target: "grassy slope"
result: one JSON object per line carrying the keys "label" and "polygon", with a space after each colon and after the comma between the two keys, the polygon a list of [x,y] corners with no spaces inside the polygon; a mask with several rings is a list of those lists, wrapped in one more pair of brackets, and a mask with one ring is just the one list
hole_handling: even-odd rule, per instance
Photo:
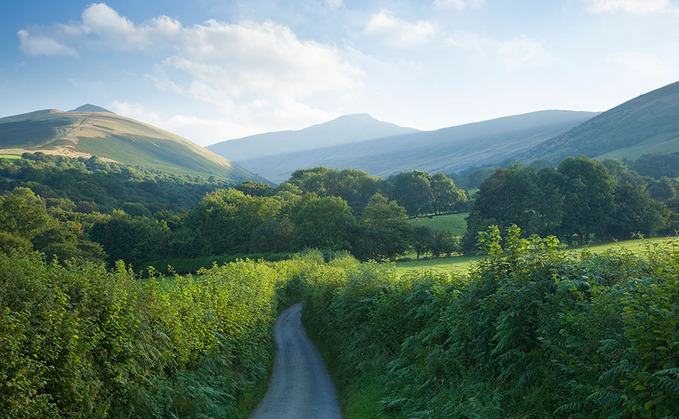
{"label": "grassy slope", "polygon": [[113,114],[94,112],[66,112],[50,110],[20,115],[0,119],[0,149],[4,149],[6,154],[20,154],[25,151],[30,152],[40,151],[46,153],[88,157],[92,155],[126,164],[138,165],[180,174],[208,177],[212,175],[218,178],[239,182],[245,180],[265,181],[263,179],[219,156],[181,137],[140,122]]}
{"label": "grassy slope", "polygon": [[418,220],[410,218],[409,223],[415,225],[421,225],[429,227],[436,230],[441,230],[449,232],[454,236],[461,236],[465,234],[466,230],[466,223],[465,219],[468,215],[468,213],[460,213],[456,214],[449,214],[434,216],[433,218],[423,217]]}
{"label": "grassy slope", "polygon": [[530,161],[538,159],[545,159],[557,162],[568,156],[584,155],[591,158],[626,158],[635,159],[644,154],[661,152],[668,153],[679,151],[679,81],[630,100],[597,116],[563,134],[535,146],[518,157],[523,161]]}
{"label": "grassy slope", "polygon": [[[436,258],[396,263],[396,270],[399,275],[406,274],[412,272],[420,272],[427,271],[437,273],[443,273],[464,274],[472,267],[474,263],[481,259],[481,256],[451,256],[453,257]],[[575,253],[586,250],[596,253],[602,253],[611,250],[626,250],[636,254],[643,254],[649,251],[653,251],[655,247],[667,244],[670,240],[665,237],[661,238],[643,239],[638,239],[608,243],[587,247],[570,248],[566,250]]]}

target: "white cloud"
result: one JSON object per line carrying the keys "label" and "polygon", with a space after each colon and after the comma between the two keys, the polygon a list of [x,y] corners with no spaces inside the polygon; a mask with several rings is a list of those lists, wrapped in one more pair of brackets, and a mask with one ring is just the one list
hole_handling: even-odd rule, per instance
{"label": "white cloud", "polygon": [[[178,92],[200,101],[231,108],[235,100],[250,100],[254,97],[290,97],[298,100],[330,92],[360,88],[362,72],[344,61],[339,52],[312,41],[300,41],[289,28],[269,22],[260,24],[252,22],[231,24],[210,21],[184,30],[181,48],[176,48],[175,55],[165,58],[156,71],[148,76],[160,87]],[[189,82],[180,82],[187,77]]]}
{"label": "white cloud", "polygon": [[601,13],[617,11],[621,11],[631,13],[645,13],[656,12],[666,10],[669,6],[669,0],[581,0],[586,6],[587,10],[593,13]]}
{"label": "white cloud", "polygon": [[434,0],[433,4],[435,7],[455,9],[456,10],[462,10],[468,8],[477,8],[483,5],[484,0]]}
{"label": "white cloud", "polygon": [[147,109],[142,105],[138,103],[133,103],[122,101],[113,101],[108,107],[109,109],[117,114],[141,121],[151,125],[160,126],[162,120],[160,116],[157,112]]}
{"label": "white cloud", "polygon": [[343,6],[343,1],[341,0],[325,0],[325,4],[329,9],[334,10],[338,9]]}
{"label": "white cloud", "polygon": [[[37,28],[40,37],[25,29],[19,32],[23,51],[31,55],[59,54],[77,56],[76,47],[83,53],[110,51],[130,55],[139,54],[156,62],[146,71],[145,78],[161,90],[198,102],[212,111],[210,118],[219,116],[251,128],[269,126],[276,122],[284,126],[291,121],[320,122],[318,118],[328,114],[317,107],[339,100],[362,88],[363,71],[343,59],[343,52],[315,41],[299,39],[289,27],[271,22],[248,22],[228,23],[211,20],[187,27],[164,15],[142,23],[133,22],[102,2],[88,6],[82,13],[82,21]],[[137,104],[121,101],[111,104],[116,112],[154,124],[171,128],[198,124],[204,119],[206,126],[225,128],[204,118],[195,119],[163,117]],[[331,8],[342,7],[342,0],[322,0],[325,6]],[[232,137],[222,131],[221,139]],[[245,112],[251,112],[255,116],[245,117]]]}
{"label": "white cloud", "polygon": [[78,54],[76,50],[65,45],[54,39],[45,36],[37,35],[33,35],[26,29],[18,30],[18,34],[20,41],[20,48],[25,54],[35,56],[50,56],[63,55],[67,56],[78,57]]}
{"label": "white cloud", "polygon": [[642,74],[646,76],[657,76],[662,75],[665,71],[665,67],[661,60],[656,56],[652,54],[632,52],[619,52],[608,55],[608,62],[614,63],[620,65],[625,69],[632,72]]}
{"label": "white cloud", "polygon": [[413,23],[395,17],[388,12],[382,11],[373,15],[364,30],[365,35],[381,38],[384,43],[394,47],[412,47],[420,45],[430,40],[437,34],[438,30],[437,26],[434,22],[425,20],[419,20]]}
{"label": "white cloud", "polygon": [[182,31],[182,26],[180,22],[163,15],[153,19],[146,23],[138,26],[126,18],[119,15],[116,11],[105,4],[91,4],[82,14],[82,25],[77,26],[71,25],[70,31],[75,31],[79,29],[86,34],[98,36],[98,42],[103,42],[106,46],[117,49],[145,49],[151,47],[157,48],[180,39]]}
{"label": "white cloud", "polygon": [[510,69],[514,69],[528,65],[542,64],[553,60],[550,54],[546,52],[541,42],[522,36],[517,38],[505,41],[499,44],[499,51],[505,66]]}

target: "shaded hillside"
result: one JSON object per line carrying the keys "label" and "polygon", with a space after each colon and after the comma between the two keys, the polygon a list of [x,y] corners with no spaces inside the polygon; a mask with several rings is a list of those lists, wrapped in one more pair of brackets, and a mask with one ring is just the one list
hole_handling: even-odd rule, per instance
{"label": "shaded hillside", "polygon": [[417,169],[433,173],[440,172],[451,173],[470,167],[488,164],[498,164],[511,158],[528,148],[564,132],[592,117],[595,113],[552,110],[507,117],[432,131],[421,132],[337,146],[244,160],[233,159],[248,169],[275,182],[280,182],[288,178],[293,171],[300,168],[308,168],[320,165],[335,168],[354,168],[366,171],[372,175],[385,177],[398,172]]}
{"label": "shaded hillside", "polygon": [[94,105],[87,103],[89,104],[82,105],[77,108],[70,111],[68,112],[101,112],[115,114],[115,113],[105,108]]}
{"label": "shaded hillside", "polygon": [[607,111],[560,135],[528,150],[520,156],[520,160],[527,161],[546,159],[557,162],[568,156],[584,155],[591,158],[626,158],[635,159],[643,154],[663,152],[668,153],[679,151],[679,81],[633,99]]}
{"label": "shaded hillside", "polygon": [[283,131],[260,134],[237,139],[220,142],[207,147],[216,153],[236,161],[309,150],[318,148],[358,142],[380,138],[388,137],[417,132],[415,129],[402,127],[389,123],[379,121],[366,114],[354,114],[340,117],[334,120],[299,130]]}
{"label": "shaded hillside", "polygon": [[[213,176],[217,178],[238,182],[245,180],[264,181],[256,175],[222,157],[203,148],[181,137],[143,123],[107,112],[43,110],[0,119],[0,154],[19,154],[38,151],[48,154],[66,155],[72,157],[89,157],[94,155],[103,159],[131,165],[141,165],[149,169],[156,169],[179,174],[198,175],[206,177]],[[103,109],[87,104],[83,109]]]}

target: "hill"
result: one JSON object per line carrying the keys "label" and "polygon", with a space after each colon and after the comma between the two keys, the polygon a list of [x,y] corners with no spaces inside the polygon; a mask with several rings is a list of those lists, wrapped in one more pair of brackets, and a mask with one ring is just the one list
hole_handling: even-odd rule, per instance
{"label": "hill", "polygon": [[[293,171],[300,168],[308,168],[320,165],[335,168],[354,168],[366,171],[372,175],[384,177],[403,171],[418,169],[432,173],[439,172],[452,173],[469,167],[502,163],[531,147],[568,130],[593,117],[597,113],[551,110],[518,115],[431,131],[418,132],[315,149],[261,156],[247,159],[233,158],[237,163],[275,182],[285,181]],[[252,145],[251,154],[258,150]]]}
{"label": "hill", "polygon": [[80,106],[77,108],[70,111],[68,112],[102,112],[106,113],[115,114],[115,113],[105,108],[90,104],[87,104]]}
{"label": "hill", "polygon": [[518,156],[521,161],[531,161],[544,158],[555,163],[568,156],[583,155],[592,158],[602,159],[607,158],[626,158],[635,159],[644,154],[657,153],[670,153],[679,151],[679,81],[630,100],[601,114],[562,134],[535,146]]}
{"label": "hill", "polygon": [[238,165],[181,137],[138,121],[111,113],[102,108],[87,105],[77,109],[99,109],[95,112],[74,110],[68,113],[58,110],[44,110],[0,119],[0,154],[21,154],[25,152],[39,152],[76,157],[89,157],[93,155],[106,160],[133,165],[141,165],[148,169],[155,169],[173,173],[216,178],[236,182],[250,180],[262,182],[266,181]]}
{"label": "hill", "polygon": [[402,127],[389,123],[376,120],[367,114],[354,114],[343,116],[328,122],[312,126],[299,130],[281,131],[261,134],[225,141],[208,146],[207,148],[223,156],[227,156],[232,160],[237,161],[309,150],[324,147],[353,143],[375,139],[417,132],[415,129]]}

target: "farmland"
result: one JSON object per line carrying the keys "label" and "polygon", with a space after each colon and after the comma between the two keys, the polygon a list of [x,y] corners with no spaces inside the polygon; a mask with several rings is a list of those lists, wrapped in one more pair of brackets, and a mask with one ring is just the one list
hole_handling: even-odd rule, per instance
{"label": "farmland", "polygon": [[[466,274],[468,270],[482,259],[482,256],[464,255],[447,257],[429,258],[417,260],[399,261],[395,263],[396,272],[400,275],[416,272],[429,272],[437,274],[451,273],[454,274]],[[588,252],[600,254],[612,251],[626,251],[637,255],[642,256],[650,252],[663,252],[668,251],[667,246],[675,246],[679,245],[672,238],[665,237],[642,239],[633,239],[589,246],[579,246],[567,248],[563,250],[576,255],[581,252]]]}

